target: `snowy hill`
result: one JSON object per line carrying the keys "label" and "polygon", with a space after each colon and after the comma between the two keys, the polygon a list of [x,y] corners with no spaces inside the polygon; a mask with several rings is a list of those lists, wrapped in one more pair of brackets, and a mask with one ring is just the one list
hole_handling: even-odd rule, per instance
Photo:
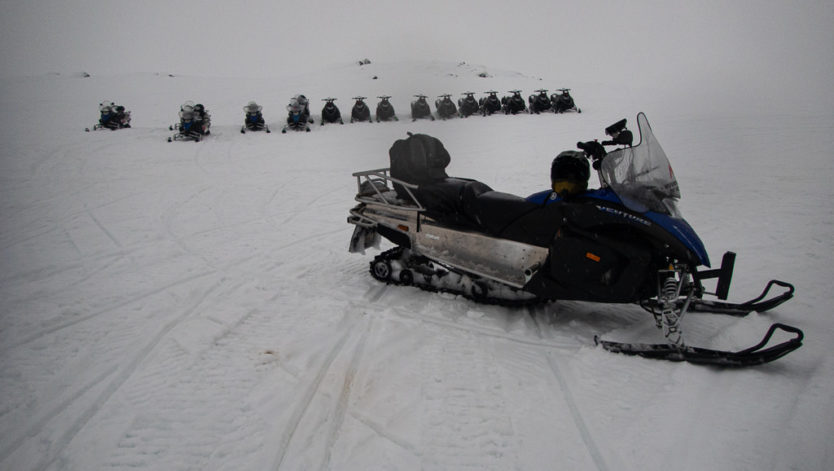
{"label": "snowy hill", "polygon": [[[367,66],[349,62],[267,78],[225,78],[159,73],[80,76],[68,74],[2,79],[0,244],[0,469],[481,469],[779,469],[818,470],[834,468],[834,363],[828,353],[834,337],[829,311],[834,261],[831,155],[834,115],[799,109],[774,117],[728,105],[715,116],[619,80],[564,83],[562,77],[451,61],[373,62]],[[481,180],[498,190],[525,195],[548,187],[550,159],[579,141],[601,137],[603,128],[624,116],[632,121],[638,111],[645,111],[681,182],[683,213],[703,239],[714,261],[727,249],[739,252],[731,297],[736,300],[753,299],[771,277],[796,283],[797,298],[771,312],[742,319],[692,314],[684,323],[693,345],[735,350],[754,344],[772,322],[785,322],[806,330],[806,346],[775,363],[739,372],[618,356],[593,347],[593,337],[652,342],[662,340],[649,315],[636,306],[561,302],[525,309],[480,305],[459,297],[379,284],[368,275],[369,256],[347,254],[352,227],[344,222],[355,195],[354,171],[387,166],[389,145],[410,131],[438,136],[452,155],[449,174]],[[512,90],[569,87],[584,113],[479,117],[430,122],[406,120],[411,95]],[[245,103],[257,99],[271,127],[280,129],[289,97],[306,93],[317,117],[324,97],[335,96],[344,115],[356,96],[392,95],[400,122],[314,126],[312,133],[239,134]],[[165,143],[184,100],[203,102],[213,115],[212,136],[200,143]],[[133,111],[133,129],[87,133],[102,99],[114,100]]]}

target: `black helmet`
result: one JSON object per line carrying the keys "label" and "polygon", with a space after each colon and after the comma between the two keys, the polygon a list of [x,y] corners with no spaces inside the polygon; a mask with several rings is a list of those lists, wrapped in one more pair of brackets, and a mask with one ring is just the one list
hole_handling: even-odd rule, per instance
{"label": "black helmet", "polygon": [[559,196],[564,197],[581,193],[587,190],[588,181],[590,177],[590,167],[588,161],[582,152],[574,151],[564,151],[557,156],[553,161],[551,167],[551,178],[552,188]]}
{"label": "black helmet", "polygon": [[551,180],[567,180],[587,181],[590,177],[590,167],[588,161],[582,152],[574,151],[563,151],[553,160],[551,168]]}

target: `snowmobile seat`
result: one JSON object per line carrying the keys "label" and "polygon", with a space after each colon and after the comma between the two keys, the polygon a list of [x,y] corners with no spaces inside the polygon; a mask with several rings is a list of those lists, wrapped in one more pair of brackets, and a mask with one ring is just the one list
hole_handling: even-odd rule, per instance
{"label": "snowmobile seat", "polygon": [[475,221],[483,232],[495,236],[501,236],[507,227],[523,216],[541,208],[541,205],[530,202],[517,195],[495,191],[487,191],[464,202],[464,208],[471,219]]}
{"label": "snowmobile seat", "polygon": [[489,186],[475,180],[449,177],[437,180],[426,184],[420,185],[415,194],[418,200],[426,209],[426,215],[444,223],[471,229],[479,229],[477,222],[471,217],[469,209],[472,200],[476,199],[478,195],[492,190]]}
{"label": "snowmobile seat", "polygon": [[494,236],[506,237],[521,241],[526,241],[525,230],[517,234],[510,230],[508,234],[502,234],[513,222],[525,215],[542,208],[540,204],[529,202],[516,195],[495,191],[485,184],[475,180],[450,177],[419,186],[415,194],[420,203],[426,208],[426,215],[440,222],[466,229],[485,233]]}

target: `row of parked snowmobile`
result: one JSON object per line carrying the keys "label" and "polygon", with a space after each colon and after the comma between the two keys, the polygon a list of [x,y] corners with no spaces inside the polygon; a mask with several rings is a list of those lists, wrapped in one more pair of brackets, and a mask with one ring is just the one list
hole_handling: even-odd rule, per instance
{"label": "row of parked snowmobile", "polygon": [[[435,101],[435,108],[438,119],[444,120],[456,117],[466,118],[475,114],[486,116],[502,112],[506,114],[554,112],[561,113],[572,111],[581,113],[567,89],[559,89],[560,93],[548,96],[546,89],[539,89],[525,101],[520,90],[512,90],[510,95],[499,98],[497,90],[485,92],[487,96],[476,99],[474,92],[464,92],[455,105],[450,94],[440,95]],[[180,106],[178,123],[169,126],[169,130],[178,132],[168,138],[168,142],[179,141],[200,141],[210,133],[211,115],[203,104],[187,101]],[[360,96],[353,97],[354,103],[349,117],[349,122],[399,121],[390,100],[391,96],[381,95],[377,104],[375,116],[371,116],[371,111],[365,101],[368,97]],[[104,129],[115,130],[130,127],[131,113],[122,106],[110,101],[104,101],[99,104],[99,122],[85,131]],[[287,107],[288,115],[282,133],[292,130],[309,132],[314,121],[309,110],[309,101],[302,93],[293,97]],[[271,132],[263,116],[263,107],[252,100],[244,108],[244,123],[240,130],[241,133],[260,131]],[[341,112],[335,102],[337,98],[323,98],[324,105],[321,112],[320,125],[337,123],[345,124]],[[411,121],[422,119],[435,120],[426,95],[417,94],[411,104]]]}

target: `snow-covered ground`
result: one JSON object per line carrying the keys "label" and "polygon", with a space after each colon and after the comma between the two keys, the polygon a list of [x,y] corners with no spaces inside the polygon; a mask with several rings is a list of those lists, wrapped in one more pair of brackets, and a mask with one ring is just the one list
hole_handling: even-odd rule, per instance
{"label": "snow-covered ground", "polygon": [[[271,79],[139,74],[82,77],[70,74],[3,79],[0,112],[0,353],[0,468],[10,470],[63,469],[264,469],[693,470],[821,470],[834,468],[834,324],[831,315],[834,256],[832,195],[834,114],[797,109],[768,114],[725,108],[713,114],[680,106],[623,80],[565,84],[551,77],[451,62],[402,62],[333,64],[325,73],[295,73]],[[796,283],[797,297],[774,311],[742,319],[692,314],[684,323],[691,344],[733,350],[754,344],[773,321],[795,325],[806,331],[805,347],[774,363],[740,372],[614,355],[593,346],[593,335],[619,340],[662,341],[650,317],[636,306],[559,302],[526,309],[485,306],[457,297],[379,284],[367,274],[370,257],[346,252],[352,227],[345,222],[355,191],[354,171],[387,166],[389,145],[412,130],[440,137],[453,157],[448,173],[482,180],[498,190],[525,195],[548,187],[550,159],[578,141],[601,137],[604,126],[644,110],[676,171],[683,193],[682,212],[701,235],[714,262],[728,249],[739,253],[731,297],[737,301],[755,297],[771,277]],[[406,116],[411,95],[535,89],[570,86],[583,114],[499,116],[412,123]],[[279,130],[288,98],[305,92],[318,115],[322,98],[334,95],[345,114],[353,96],[389,94],[402,119],[395,123],[314,126],[312,133],[239,134],[243,104],[254,99],[263,105],[268,124]],[[213,114],[212,136],[201,143],[165,143],[180,103],[188,99],[204,103]],[[97,119],[97,103],[108,98],[133,110],[133,129],[83,133]]]}

